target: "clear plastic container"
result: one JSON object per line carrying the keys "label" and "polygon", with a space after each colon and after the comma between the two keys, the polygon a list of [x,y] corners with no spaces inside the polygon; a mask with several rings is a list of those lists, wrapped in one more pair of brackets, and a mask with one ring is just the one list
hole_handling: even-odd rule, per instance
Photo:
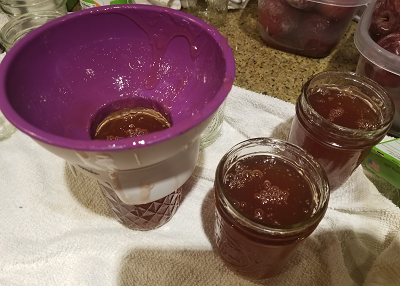
{"label": "clear plastic container", "polygon": [[[278,274],[286,264],[303,240],[307,238],[315,229],[324,216],[327,208],[330,194],[326,174],[319,164],[305,151],[297,146],[284,141],[270,138],[254,138],[239,143],[226,153],[217,167],[214,187],[216,211],[215,236],[218,253],[226,266],[238,274],[251,279],[264,279]],[[231,174],[232,169],[236,172],[235,178],[243,178],[244,174],[247,180],[240,189],[235,189]],[[232,200],[232,193],[237,192],[242,194],[246,192],[247,198],[242,198],[239,204]],[[257,157],[262,159],[257,167],[250,164],[241,164],[247,159],[252,160]],[[256,215],[249,215],[245,208],[250,209],[254,206]],[[262,185],[261,192],[256,188],[252,188],[249,184]],[[271,217],[282,223],[266,223]],[[266,190],[265,179],[270,181],[270,188]],[[300,199],[300,194],[307,195],[310,199]],[[263,191],[267,194],[259,201],[259,196]],[[279,196],[283,192],[288,192],[286,197]],[[267,212],[258,210],[264,205]],[[297,180],[304,182],[300,187]],[[286,216],[293,216],[289,220]],[[248,174],[261,174],[256,176]],[[304,209],[304,202],[307,204]]]}
{"label": "clear plastic container", "polygon": [[34,12],[26,13],[12,19],[4,25],[0,31],[0,39],[7,52],[14,46],[15,42],[16,43],[27,34],[38,27],[52,20],[67,14],[55,11],[36,11]]}
{"label": "clear plastic container", "polygon": [[66,4],[67,0],[0,0],[0,5],[2,10],[10,19],[17,16],[31,12],[40,11],[48,11],[59,12],[63,14],[67,14],[67,8]]}
{"label": "clear plastic container", "polygon": [[360,55],[356,71],[356,73],[367,76],[378,83],[383,86],[393,100],[395,107],[395,117],[391,128],[388,133],[393,136],[400,137],[400,56],[397,55],[390,52],[372,40],[369,33],[369,29],[376,0],[373,0],[367,8],[360,19],[355,32],[354,39],[355,44],[361,55]]}
{"label": "clear plastic container", "polygon": [[[380,85],[366,77],[351,72],[341,71],[330,71],[317,74],[304,84],[296,105],[296,115],[293,120],[288,141],[301,147],[310,153],[324,168],[327,174],[331,190],[335,190],[343,184],[363,161],[374,146],[382,140],[392,124],[394,116],[394,105],[388,94]],[[310,96],[315,92],[324,89],[322,96],[318,99],[319,105],[324,107],[324,111],[329,112],[329,116],[322,115],[321,108],[316,109],[317,103],[311,103]],[[340,125],[331,116],[342,120]],[[336,95],[331,92],[340,91]],[[334,96],[338,99],[335,103]],[[350,122],[355,123],[350,126]]]}
{"label": "clear plastic container", "polygon": [[370,0],[264,0],[258,0],[259,22],[259,29],[261,37],[266,44],[271,47],[279,50],[312,58],[320,58],[328,56],[334,49],[341,39],[347,30],[350,23],[361,6],[370,2]]}

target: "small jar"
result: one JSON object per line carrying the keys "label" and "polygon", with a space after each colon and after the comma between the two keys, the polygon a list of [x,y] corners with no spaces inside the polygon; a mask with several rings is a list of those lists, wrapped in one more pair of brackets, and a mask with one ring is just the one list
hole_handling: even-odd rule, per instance
{"label": "small jar", "polygon": [[58,12],[63,14],[67,14],[66,0],[0,0],[1,9],[8,17],[10,19],[17,16],[31,12],[42,11],[49,11]]}
{"label": "small jar", "polygon": [[0,32],[0,39],[7,52],[22,38],[27,34],[38,27],[48,22],[66,14],[54,11],[37,11],[24,14],[23,14],[12,19],[3,26]]}
{"label": "small jar", "polygon": [[282,51],[313,58],[322,58],[327,56],[331,53],[342,38],[358,10],[362,6],[370,2],[372,0],[258,0],[258,9],[259,29],[261,37],[266,44],[271,47]]}
{"label": "small jar", "polygon": [[[394,117],[394,104],[390,97],[380,85],[366,77],[351,72],[341,71],[327,71],[316,75],[304,84],[296,105],[296,114],[293,120],[288,141],[305,149],[323,166],[328,176],[331,190],[335,190],[347,180],[355,169],[359,166],[374,146],[382,140],[390,128]],[[329,93],[325,93],[324,98],[320,99],[325,105],[325,109],[329,111],[332,116],[347,116],[346,114],[353,116],[351,120],[362,123],[366,115],[361,113],[361,103],[369,108],[369,114],[374,116],[376,122],[367,128],[351,128],[336,124],[331,120],[317,112],[310,102],[310,95],[316,90],[323,88],[334,88],[344,93],[348,92],[353,99],[359,102],[351,101],[350,106],[333,104]]]}
{"label": "small jar", "polygon": [[[279,274],[302,241],[312,233],[322,219],[327,209],[330,194],[326,174],[319,164],[305,151],[297,146],[281,140],[266,138],[255,138],[241,142],[228,151],[221,160],[217,168],[214,187],[216,212],[215,231],[215,239],[218,252],[226,266],[238,274],[251,279],[263,279]],[[307,200],[299,201],[300,196],[309,196]],[[265,207],[270,211],[264,212],[257,207]],[[252,165],[251,160],[259,160],[257,165]],[[297,186],[297,182],[303,182],[302,187]],[[299,208],[303,214],[296,213]],[[282,169],[286,174],[281,177]],[[239,199],[235,196],[247,196]],[[232,170],[237,173],[232,175]],[[266,223],[271,219],[272,223]],[[305,203],[307,207],[303,209]]]}
{"label": "small jar", "polygon": [[197,17],[201,19],[207,23],[217,28],[224,26],[227,18],[228,6],[229,0],[182,0],[181,3],[184,11]]}

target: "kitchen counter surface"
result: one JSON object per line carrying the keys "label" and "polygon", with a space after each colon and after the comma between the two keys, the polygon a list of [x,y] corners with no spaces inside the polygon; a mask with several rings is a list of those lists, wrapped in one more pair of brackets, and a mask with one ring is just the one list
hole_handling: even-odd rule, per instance
{"label": "kitchen counter surface", "polygon": [[[290,102],[295,103],[304,82],[314,74],[326,70],[344,70],[355,71],[359,57],[359,53],[354,44],[353,38],[355,29],[357,23],[352,21],[348,30],[333,52],[327,57],[320,59],[314,59],[283,52],[267,47],[261,39],[257,26],[258,17],[257,0],[250,0],[245,9],[229,10],[226,24],[218,30],[228,39],[229,44],[233,51],[236,63],[236,74],[234,85],[259,93],[265,94],[274,97]],[[79,2],[72,11],[80,10]]]}

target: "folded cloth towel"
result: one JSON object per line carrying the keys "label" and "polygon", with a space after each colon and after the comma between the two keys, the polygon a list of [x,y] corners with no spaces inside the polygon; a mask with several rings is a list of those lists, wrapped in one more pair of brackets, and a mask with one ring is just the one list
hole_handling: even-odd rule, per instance
{"label": "folded cloth towel", "polygon": [[175,216],[165,225],[158,229],[144,232],[130,230],[121,225],[112,217],[96,182],[81,174],[74,178],[66,162],[43,149],[27,136],[19,131],[0,143],[0,285],[97,285],[313,285],[400,285],[400,209],[383,196],[365,175],[361,166],[343,186],[332,194],[327,213],[314,233],[303,242],[280,275],[264,281],[250,281],[236,275],[226,268],[216,253],[213,234],[214,216],[213,189],[214,173],[218,162],[225,152],[236,143],[251,137],[267,137],[286,139],[294,112],[294,105],[268,96],[234,87],[227,98],[224,121],[221,134],[215,143],[201,152],[197,166],[192,176],[183,187],[183,201]]}

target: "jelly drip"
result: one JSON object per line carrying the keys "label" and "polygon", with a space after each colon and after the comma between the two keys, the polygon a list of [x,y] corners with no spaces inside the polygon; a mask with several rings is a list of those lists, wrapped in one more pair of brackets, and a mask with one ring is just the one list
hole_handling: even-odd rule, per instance
{"label": "jelly drip", "polygon": [[143,30],[149,36],[149,43],[152,47],[153,58],[150,66],[149,73],[145,81],[145,88],[149,90],[154,89],[160,79],[159,72],[165,52],[170,42],[174,37],[181,36],[185,37],[188,41],[190,46],[190,52],[192,60],[196,59],[200,52],[195,43],[197,36],[201,33],[201,29],[197,32],[190,28],[190,24],[187,20],[181,19],[176,19],[168,13],[159,13],[160,18],[167,14],[170,18],[169,21],[164,21],[165,27],[161,27],[155,24],[160,20],[155,18],[145,19],[136,12],[134,18],[124,13],[117,13],[127,17]]}

